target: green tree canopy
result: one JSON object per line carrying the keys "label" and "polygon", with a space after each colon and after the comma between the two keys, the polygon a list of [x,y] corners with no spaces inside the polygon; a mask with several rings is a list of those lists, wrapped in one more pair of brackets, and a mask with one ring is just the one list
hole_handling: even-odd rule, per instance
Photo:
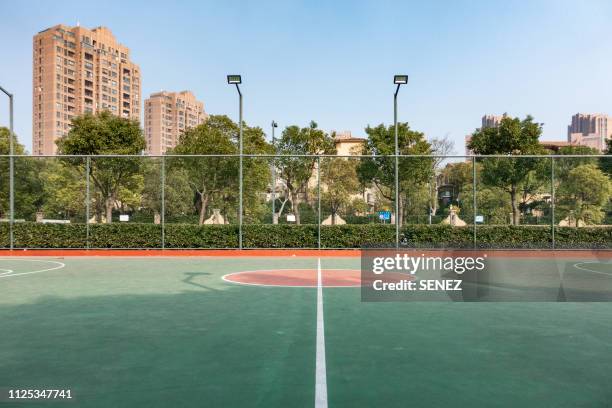
{"label": "green tree canopy", "polygon": [[[542,124],[534,122],[532,117],[528,116],[522,120],[505,116],[498,126],[479,129],[475,131],[468,145],[469,148],[479,155],[522,155],[545,154],[546,152],[539,143],[539,138],[542,133]],[[518,197],[526,192],[521,190],[521,184],[527,182],[531,171],[540,170],[537,175],[543,175],[548,171],[544,170],[545,161],[538,158],[524,158],[510,157],[506,158],[486,157],[478,160],[483,164],[482,181],[489,186],[498,187],[510,195],[513,225],[519,225],[520,217]]]}
{"label": "green tree canopy", "polygon": [[[239,126],[225,115],[212,115],[202,124],[183,133],[178,144],[170,153],[181,155],[210,155],[205,157],[169,158],[170,168],[186,171],[188,183],[196,197],[196,206],[199,216],[199,223],[203,224],[212,207],[221,209],[224,215],[233,217],[237,210],[237,205],[239,186],[239,157],[218,155],[236,155],[238,152]],[[269,180],[269,167],[265,160],[252,160],[246,157],[243,161],[243,196],[246,222],[253,222],[258,208],[259,193],[265,190]],[[243,150],[245,154],[270,153],[270,146],[266,143],[263,131],[257,127],[252,128],[244,124],[243,129]]]}
{"label": "green tree canopy", "polygon": [[[28,156],[25,147],[18,141],[17,136],[13,133],[14,154],[21,156],[14,159],[14,207],[15,211],[14,215],[15,219],[26,219],[33,220],[37,211],[39,210],[43,203],[43,193],[42,184],[39,175],[42,163],[40,159],[35,158]],[[10,161],[8,157],[0,157],[0,218],[8,218],[10,207],[10,187],[9,185]],[[8,128],[4,127],[0,127],[0,154],[7,155],[10,153],[10,132]]]}
{"label": "green tree canopy", "polygon": [[[88,113],[75,117],[72,121],[72,127],[69,133],[56,141],[59,153],[69,155],[132,155],[139,154],[145,149],[145,142],[138,121],[117,117],[106,110],[93,115]],[[122,188],[131,189],[143,183],[137,183],[133,176],[138,173],[141,159],[135,158],[119,158],[97,157],[91,159],[90,176],[104,203],[106,222],[112,222],[112,209],[117,203]],[[71,163],[81,169],[85,167],[82,159],[67,159],[67,162]]]}
{"label": "green tree canopy", "polygon": [[[0,155],[10,155],[10,137],[9,139],[10,131],[7,127],[0,127]],[[18,140],[16,134],[13,134],[13,139],[14,155],[22,155],[26,154],[25,148]]]}
{"label": "green tree canopy", "polygon": [[348,208],[353,202],[354,196],[360,192],[360,184],[356,174],[357,162],[348,158],[323,158],[321,161],[321,180],[323,192],[322,193],[322,203],[332,216],[332,224],[335,224],[337,215],[342,212],[345,213]]}
{"label": "green tree canopy", "polygon": [[[375,127],[366,127],[365,131],[368,136],[364,149],[363,154],[372,157],[362,160],[358,168],[358,176],[363,185],[374,184],[384,198],[394,201],[395,171],[395,158],[390,156],[395,154],[395,130],[393,125],[387,126],[381,124]],[[405,209],[405,203],[414,202],[423,202],[417,197],[411,197],[411,194],[423,195],[422,185],[428,182],[433,175],[433,157],[404,157],[399,159],[398,169],[400,182],[399,201],[399,216],[397,221],[402,226]],[[431,145],[427,142],[423,133],[411,130],[408,123],[398,123],[398,141],[399,153],[403,155],[431,155]],[[425,192],[425,203],[429,202],[428,192]]]}
{"label": "green tree canopy", "polygon": [[610,199],[612,188],[609,178],[594,164],[584,164],[576,167],[569,171],[566,181],[561,186],[559,190],[560,204],[561,211],[571,219],[575,220],[577,227],[579,219],[588,224],[596,224],[601,222],[605,215],[603,209]]}
{"label": "green tree canopy", "polygon": [[280,155],[295,155],[291,157],[280,157],[275,160],[279,175],[286,187],[284,203],[280,207],[277,217],[282,213],[285,203],[290,202],[296,217],[296,224],[300,223],[299,205],[308,188],[308,183],[313,176],[317,160],[316,157],[295,157],[298,155],[335,154],[336,150],[333,137],[318,128],[317,122],[311,121],[308,127],[302,128],[295,125],[286,127],[283,131],[281,137],[276,144],[276,153]]}
{"label": "green tree canopy", "polygon": [[[585,157],[569,157],[565,158],[555,158],[555,176],[560,180],[565,179],[570,171],[574,168],[586,164],[597,164],[598,160],[594,156],[593,158]],[[559,149],[558,154],[561,155],[599,155],[599,150],[585,146],[564,146]]]}
{"label": "green tree canopy", "polygon": [[606,154],[606,157],[602,157],[600,160],[600,166],[603,171],[611,177],[612,177],[612,139],[609,139],[605,142],[607,142],[607,148],[604,153]]}

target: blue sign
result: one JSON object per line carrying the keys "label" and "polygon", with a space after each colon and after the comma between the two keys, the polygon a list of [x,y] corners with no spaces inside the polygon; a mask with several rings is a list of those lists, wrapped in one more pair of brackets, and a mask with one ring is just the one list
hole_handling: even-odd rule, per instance
{"label": "blue sign", "polygon": [[379,211],[378,214],[380,220],[391,220],[391,212],[389,211]]}

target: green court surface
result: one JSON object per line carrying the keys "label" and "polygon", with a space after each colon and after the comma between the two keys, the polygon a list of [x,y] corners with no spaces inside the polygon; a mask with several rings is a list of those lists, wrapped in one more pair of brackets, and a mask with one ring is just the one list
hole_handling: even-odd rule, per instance
{"label": "green court surface", "polygon": [[[74,402],[0,402],[0,407],[58,407],[553,407],[612,407],[612,303],[600,302],[361,302],[360,287],[332,287],[334,272],[359,270],[360,258],[304,257],[101,257],[31,258],[0,258],[0,388],[36,389],[48,388],[73,390]],[[230,282],[222,277],[241,271],[304,271],[284,278],[280,287]],[[602,276],[612,272],[608,264],[586,265]],[[319,285],[303,284],[320,270],[325,271]],[[584,260],[576,259],[568,263],[584,267]]]}

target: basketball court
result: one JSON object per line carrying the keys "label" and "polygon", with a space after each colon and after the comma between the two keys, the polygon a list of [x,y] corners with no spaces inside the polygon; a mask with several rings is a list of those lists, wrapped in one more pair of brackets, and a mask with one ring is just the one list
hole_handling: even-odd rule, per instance
{"label": "basketball court", "polygon": [[[71,388],[77,407],[143,406],[290,407],[422,406],[525,407],[606,406],[612,398],[609,378],[612,356],[612,302],[571,302],[571,289],[563,302],[361,302],[359,251],[181,251],[80,251],[34,251],[0,253],[0,384],[9,388]],[[574,251],[562,255],[566,277],[592,275],[604,283],[612,280],[609,254]],[[528,262],[536,275],[551,253],[501,252],[497,258],[507,266]],[[40,406],[64,406],[54,402],[38,402]],[[16,406],[38,406],[20,402]]]}

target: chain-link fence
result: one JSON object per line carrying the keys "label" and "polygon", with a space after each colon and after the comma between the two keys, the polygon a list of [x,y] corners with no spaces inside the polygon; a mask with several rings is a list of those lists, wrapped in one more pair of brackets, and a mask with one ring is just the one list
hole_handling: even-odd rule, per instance
{"label": "chain-link fence", "polygon": [[[371,245],[428,247],[545,248],[612,248],[612,214],[611,193],[612,156],[543,155],[523,156],[437,156],[399,155],[397,162],[399,180],[395,180],[396,156],[279,155],[53,156],[0,156],[0,248],[353,248]],[[243,163],[243,187],[239,185],[240,158]],[[14,168],[14,178],[9,177],[11,164]]]}

